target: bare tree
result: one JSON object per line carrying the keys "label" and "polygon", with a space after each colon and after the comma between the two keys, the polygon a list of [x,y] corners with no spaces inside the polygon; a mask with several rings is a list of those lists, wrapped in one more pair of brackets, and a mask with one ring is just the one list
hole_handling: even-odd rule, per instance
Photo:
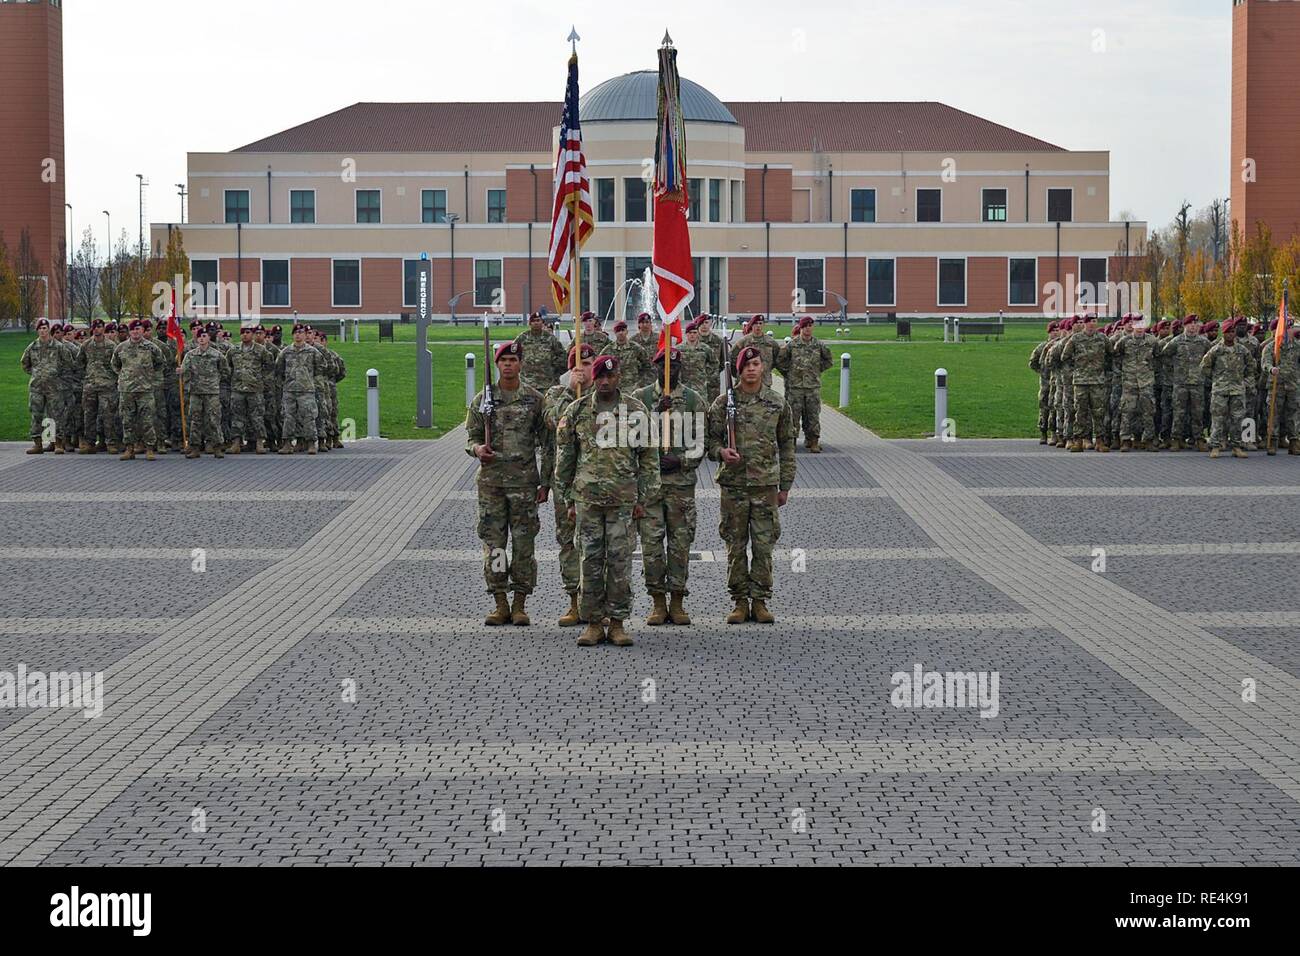
{"label": "bare tree", "polygon": [[17,322],[19,310],[19,292],[17,278],[2,231],[0,234],[0,327]]}
{"label": "bare tree", "polygon": [[24,226],[20,235],[20,239],[14,259],[14,266],[18,281],[19,293],[19,306],[18,317],[26,331],[30,332],[38,318],[45,314],[48,301],[48,280],[31,240],[30,230]]}
{"label": "bare tree", "polygon": [[50,317],[62,320],[71,320],[68,297],[69,287],[69,268],[66,239],[59,244],[49,279],[50,291]]}
{"label": "bare tree", "polygon": [[99,303],[99,296],[101,272],[98,264],[98,253],[91,229],[87,228],[83,233],[80,245],[73,258],[69,282],[72,311],[75,317],[84,319],[88,322],[93,318]]}
{"label": "bare tree", "polygon": [[99,288],[100,303],[108,318],[116,322],[121,321],[127,313],[127,283],[132,267],[134,257],[129,245],[129,238],[124,229],[117,245],[117,251],[101,269]]}

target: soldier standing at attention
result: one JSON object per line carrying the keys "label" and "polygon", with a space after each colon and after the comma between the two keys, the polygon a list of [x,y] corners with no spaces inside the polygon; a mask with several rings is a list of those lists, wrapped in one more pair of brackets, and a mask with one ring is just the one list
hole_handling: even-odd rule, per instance
{"label": "soldier standing at attention", "polygon": [[321,360],[320,354],[306,342],[307,326],[299,324],[292,328],[293,343],[281,351],[277,359],[276,372],[283,384],[283,442],[278,454],[289,455],[294,453],[294,441],[300,451],[305,449],[310,456],[316,454],[316,423],[317,413],[315,379],[317,368]]}
{"label": "soldier standing at attention", "polygon": [[340,414],[338,395],[338,383],[345,379],[347,374],[346,363],[340,352],[330,349],[326,340],[326,348],[332,363],[332,369],[329,381],[330,417],[330,427],[329,431],[332,449],[342,449]]}
{"label": "soldier standing at attention", "polygon": [[[22,369],[30,377],[29,390],[30,430],[34,445],[26,453],[30,455],[40,454],[47,450],[53,450],[58,454],[64,453],[64,436],[57,431],[63,417],[62,400],[62,374],[65,364],[70,360],[67,351],[52,337],[49,320],[41,319],[36,323],[37,339],[28,346],[21,357]],[[55,423],[55,437],[51,449],[46,449],[43,443],[44,422],[48,419]]]}
{"label": "soldier standing at attention", "polygon": [[1051,370],[1045,360],[1046,352],[1055,343],[1057,326],[1055,322],[1050,322],[1047,327],[1047,339],[1036,346],[1031,355],[1029,363],[1030,369],[1039,375],[1039,390],[1038,399],[1039,407],[1038,426],[1040,433],[1040,444],[1045,445],[1049,444],[1049,428],[1053,425],[1051,411]]}
{"label": "soldier standing at attention", "polygon": [[[665,353],[661,348],[655,359],[656,381],[634,393],[634,397],[649,409],[658,430],[652,436],[659,451],[660,494],[648,501],[638,529],[642,545],[645,583],[654,605],[646,624],[657,627],[670,620],[675,625],[688,625],[692,622],[683,604],[687,595],[690,554],[697,530],[696,488],[698,467],[705,454],[708,406],[703,396],[681,383],[682,367],[677,348],[671,355],[669,392],[663,391]],[[669,447],[663,448],[663,414],[669,413]]]}
{"label": "soldier standing at attention", "polygon": [[177,383],[179,367],[177,344],[167,334],[167,320],[158,320],[156,344],[163,350],[165,361],[163,369],[163,387],[158,404],[157,417],[159,432],[160,451],[164,440],[171,451],[182,452],[182,431],[179,415],[179,392]]}
{"label": "soldier standing at attention", "polygon": [[648,356],[656,354],[658,350],[658,335],[654,332],[652,319],[650,314],[642,312],[637,319],[638,332],[630,338],[641,347]]}
{"label": "soldier standing at attention", "polygon": [[562,343],[546,326],[541,312],[534,312],[528,317],[529,328],[514,339],[522,348],[523,360],[521,378],[525,384],[543,393],[556,384],[567,369],[567,353]]}
{"label": "soldier standing at attention", "polygon": [[134,460],[139,451],[144,450],[148,461],[155,461],[156,436],[154,402],[154,376],[160,373],[164,359],[162,351],[144,336],[143,321],[131,320],[128,329],[130,338],[115,349],[111,363],[118,376],[119,406],[124,432],[124,450],[119,459],[125,461]]}
{"label": "soldier standing at attention", "polygon": [[620,361],[620,380],[625,383],[626,390],[643,387],[649,384],[653,375],[650,356],[637,344],[630,339],[628,332],[628,324],[620,319],[613,327],[615,335],[614,340],[605,345],[600,354],[615,355]]}
{"label": "soldier standing at attention", "polygon": [[700,341],[699,322],[695,320],[685,326],[685,341],[678,346],[682,364],[682,383],[702,396],[707,394],[709,379],[714,376],[711,371],[713,361],[712,350]]}
{"label": "soldier standing at attention", "polygon": [[805,437],[805,447],[810,453],[820,454],[821,377],[824,372],[831,368],[834,360],[828,347],[815,338],[815,320],[808,315],[795,324],[793,340],[779,351],[776,362],[785,379],[785,398],[791,408],[793,437],[797,445],[801,428]]}
{"label": "soldier standing at attention", "polygon": [[714,333],[712,325],[714,316],[706,313],[699,317],[700,341],[709,347],[713,352],[714,358],[709,387],[704,396],[710,406],[717,397],[720,390],[719,374],[723,371],[724,355],[724,344],[721,335]]}
{"label": "soldier standing at attention", "polygon": [[240,455],[246,441],[258,455],[266,454],[265,439],[264,380],[273,368],[271,354],[262,346],[254,342],[254,326],[243,326],[240,330],[240,343],[231,350],[228,357],[231,365],[231,411],[232,433],[228,454]]}
{"label": "soldier standing at attention", "polygon": [[186,459],[199,459],[204,449],[218,459],[224,458],[220,395],[223,366],[228,365],[227,360],[220,350],[211,343],[211,336],[206,328],[199,328],[196,348],[186,350],[180,371],[180,377],[185,389],[188,417],[188,429],[189,447],[186,453]]}
{"label": "soldier standing at attention", "polygon": [[1250,369],[1251,357],[1249,349],[1237,340],[1234,321],[1230,317],[1222,324],[1222,340],[1213,345],[1201,360],[1200,369],[1210,380],[1212,386],[1211,405],[1212,421],[1210,443],[1212,447],[1210,458],[1219,458],[1222,450],[1231,444],[1233,457],[1244,459],[1249,457],[1243,447],[1241,429],[1245,413],[1246,377]]}
{"label": "soldier standing at attention", "polygon": [[1072,366],[1064,357],[1064,350],[1077,329],[1077,316],[1062,320],[1058,326],[1059,338],[1049,354],[1049,361],[1053,365],[1057,386],[1055,398],[1058,429],[1056,448],[1066,448],[1073,443],[1073,432],[1074,426]]}
{"label": "soldier standing at attention", "polygon": [[64,347],[67,358],[60,375],[62,416],[57,423],[57,431],[63,438],[64,450],[71,452],[78,446],[81,432],[80,416],[77,403],[81,390],[81,374],[78,363],[80,349],[76,339],[76,334],[70,324],[55,322],[51,327],[52,337]]}
{"label": "soldier standing at attention", "polygon": [[1204,381],[1201,369],[1201,360],[1210,348],[1208,340],[1199,334],[1200,323],[1197,315],[1189,315],[1183,320],[1180,334],[1170,339],[1162,353],[1169,357],[1172,380],[1172,419],[1170,448],[1174,451],[1181,451],[1185,441],[1200,451],[1209,451],[1202,435],[1204,392]]}
{"label": "soldier standing at attention", "polygon": [[324,346],[325,334],[308,326],[307,342],[311,348],[315,349],[319,357],[314,377],[314,387],[317,409],[317,415],[315,424],[316,446],[321,453],[327,453],[331,448],[328,434],[330,413],[329,406],[329,384],[331,372],[331,364],[329,352]]}
{"label": "soldier standing at attention", "polygon": [[96,318],[91,325],[92,334],[81,350],[78,359],[83,375],[83,387],[80,406],[82,415],[83,439],[78,450],[78,454],[94,454],[99,451],[117,454],[113,417],[116,404],[117,386],[116,375],[112,368],[111,361],[116,344],[107,338],[105,321]]}
{"label": "soldier standing at attention", "polygon": [[[600,354],[593,363],[593,389],[567,408],[558,424],[555,487],[568,503],[580,556],[580,613],[589,623],[577,643],[588,648],[606,640],[620,648],[634,643],[623,626],[631,611],[630,571],[633,523],[645,517],[645,505],[660,495],[659,453],[650,437],[648,411],[638,399],[620,392],[617,357]],[[639,418],[646,430],[643,434],[619,433],[614,424],[621,418],[634,422]],[[609,619],[608,633],[601,625]]]}
{"label": "soldier standing at attention", "polygon": [[[583,342],[581,363],[576,361],[576,346],[570,350],[567,362],[570,374],[570,384],[555,384],[546,394],[544,400],[544,418],[547,429],[547,442],[542,455],[542,476],[549,483],[553,480],[556,452],[555,446],[558,423],[564,412],[578,397],[575,386],[581,386],[585,395],[591,386],[591,369],[596,351]],[[562,627],[572,627],[582,623],[578,601],[580,582],[579,556],[575,546],[575,522],[569,515],[569,506],[558,491],[554,496],[554,513],[561,574],[564,589],[569,597],[569,608],[557,623]]]}
{"label": "soldier standing at attention", "polygon": [[741,352],[746,348],[752,347],[757,349],[764,362],[764,370],[763,385],[769,389],[772,385],[772,370],[775,364],[777,346],[771,337],[765,334],[765,316],[756,315],[743,326],[743,337],[734,345],[733,354]]}
{"label": "soldier standing at attention", "polygon": [[1275,338],[1265,340],[1261,353],[1263,364],[1263,380],[1266,384],[1263,397],[1264,408],[1261,429],[1267,437],[1267,424],[1274,377],[1278,381],[1272,445],[1267,446],[1268,455],[1275,455],[1279,444],[1287,444],[1289,456],[1300,455],[1300,343],[1297,339],[1297,327],[1279,329],[1275,318],[1273,336],[1283,335],[1280,361],[1275,362]]}
{"label": "soldier standing at attention", "polygon": [[267,329],[259,323],[254,332],[254,341],[265,348],[268,354],[269,366],[264,376],[263,400],[264,404],[264,424],[267,446],[270,450],[278,450],[281,442],[280,417],[280,402],[279,382],[276,370],[276,362],[281,348],[269,339]]}
{"label": "soldier standing at attention", "polygon": [[599,354],[610,341],[609,336],[601,329],[599,320],[595,313],[590,311],[585,311],[582,315],[584,329],[582,338],[583,342],[591,345]]}
{"label": "soldier standing at attention", "polygon": [[1064,360],[1073,365],[1075,424],[1074,440],[1070,447],[1070,452],[1083,452],[1083,442],[1091,438],[1098,452],[1108,452],[1106,437],[1107,392],[1105,380],[1105,361],[1110,348],[1109,340],[1096,330],[1096,317],[1089,315],[1084,318],[1082,332],[1071,337],[1063,353]]}
{"label": "soldier standing at attention", "polygon": [[780,395],[762,384],[765,367],[760,350],[748,345],[736,357],[734,445],[731,440],[727,411],[728,395],[722,394],[710,408],[707,450],[711,460],[722,462],[716,478],[722,492],[720,533],[728,553],[728,589],[735,606],[726,623],[739,625],[749,619],[767,625],[775,620],[767,606],[773,591],[772,551],[780,535],[779,509],[786,505],[796,474],[795,443],[789,407]]}
{"label": "soldier standing at attention", "polygon": [[1135,447],[1145,450],[1157,450],[1154,414],[1155,410],[1155,339],[1149,335],[1145,319],[1139,319],[1132,327],[1132,333],[1122,337],[1114,346],[1117,359],[1121,364],[1122,387],[1119,405],[1119,418],[1120,452],[1129,452]]}
{"label": "soldier standing at attention", "polygon": [[[479,517],[478,534],[483,543],[485,583],[496,604],[484,622],[489,626],[529,626],[525,600],[536,588],[535,538],[539,530],[538,507],[549,499],[551,476],[538,474],[537,455],[542,451],[544,463],[548,437],[543,412],[543,395],[520,380],[523,348],[516,340],[498,345],[494,358],[499,380],[491,388],[491,408],[483,409],[485,389],[476,395],[467,412],[466,427],[468,435],[466,452],[480,462],[477,484]],[[507,591],[514,590],[514,604],[508,602]],[[508,567],[505,560],[507,544],[511,548]]]}

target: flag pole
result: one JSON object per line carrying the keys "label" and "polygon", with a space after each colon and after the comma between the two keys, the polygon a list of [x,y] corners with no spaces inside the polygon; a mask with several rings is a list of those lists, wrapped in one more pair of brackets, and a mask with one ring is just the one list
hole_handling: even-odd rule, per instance
{"label": "flag pole", "polygon": [[[580,193],[576,190],[571,193],[570,200],[571,208],[569,238],[571,269],[571,282],[570,293],[573,310],[575,335],[574,339],[575,357],[575,368],[580,367],[582,360],[582,326],[580,302],[581,278],[581,267],[577,240],[579,227]],[[576,66],[578,57],[576,49],[576,44],[580,38],[574,26],[567,38],[571,44],[571,66]],[[582,384],[580,378],[573,387],[577,398],[582,399]]]}
{"label": "flag pole", "polygon": [[1285,342],[1289,313],[1289,277],[1284,280],[1282,306],[1278,320],[1278,327],[1274,340],[1274,362],[1270,374],[1271,380],[1266,442],[1266,452],[1270,455],[1276,454],[1275,436],[1277,397],[1280,378],[1279,370],[1281,351]]}
{"label": "flag pole", "polygon": [[180,373],[180,369],[182,364],[181,355],[178,350],[177,359],[177,364],[178,374],[177,374],[181,420],[183,443],[184,448],[188,451],[189,447],[186,406],[186,401],[184,392],[183,377]]}

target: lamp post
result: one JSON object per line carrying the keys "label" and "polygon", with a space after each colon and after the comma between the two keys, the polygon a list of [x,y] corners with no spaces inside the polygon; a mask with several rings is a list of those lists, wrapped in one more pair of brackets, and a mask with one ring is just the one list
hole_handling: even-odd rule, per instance
{"label": "lamp post", "polygon": [[185,183],[176,184],[181,205],[180,224],[183,225],[185,221],[185,198],[187,194],[187,189]]}
{"label": "lamp post", "polygon": [[[450,227],[450,273],[449,286],[454,289],[455,285],[455,226],[461,217],[457,214],[449,213],[445,217]],[[450,301],[451,309],[451,325],[456,326],[455,304],[461,296],[456,296]]]}
{"label": "lamp post", "polygon": [[108,210],[104,210],[103,213],[106,217],[107,223],[107,232],[108,242],[106,254],[106,264],[111,264],[112,256],[111,216]]}
{"label": "lamp post", "polygon": [[72,266],[71,241],[75,234],[73,222],[73,206],[69,203],[65,203],[68,213],[69,220],[68,225],[68,237],[64,244],[65,248],[66,291],[64,296],[65,316],[65,321],[71,322],[72,316],[71,302],[72,278]]}
{"label": "lamp post", "polygon": [[137,255],[142,259],[144,258],[143,235],[143,188],[145,184],[145,180],[143,174],[136,173],[138,181],[138,242]]}

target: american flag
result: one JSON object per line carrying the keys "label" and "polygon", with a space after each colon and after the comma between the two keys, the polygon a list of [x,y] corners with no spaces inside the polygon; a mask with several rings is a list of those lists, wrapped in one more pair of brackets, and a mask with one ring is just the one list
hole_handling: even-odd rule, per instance
{"label": "american flag", "polygon": [[571,231],[575,225],[574,205],[576,201],[576,244],[579,251],[594,229],[590,186],[583,149],[579,112],[578,60],[576,54],[570,57],[564,112],[561,124],[555,170],[553,213],[549,253],[549,269],[556,312],[563,312],[569,302],[572,276],[571,247]]}

